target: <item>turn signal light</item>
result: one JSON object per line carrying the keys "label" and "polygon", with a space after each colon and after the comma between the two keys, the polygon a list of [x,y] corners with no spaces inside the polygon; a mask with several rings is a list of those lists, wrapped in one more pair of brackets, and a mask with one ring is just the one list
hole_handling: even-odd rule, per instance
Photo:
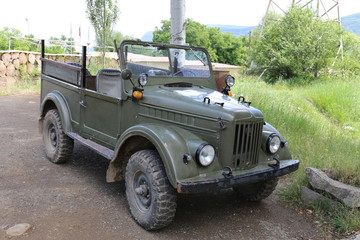
{"label": "turn signal light", "polygon": [[142,91],[133,91],[133,92],[132,96],[137,99],[142,99],[143,95]]}
{"label": "turn signal light", "polygon": [[228,94],[228,96],[232,97],[233,96],[232,92],[229,91]]}

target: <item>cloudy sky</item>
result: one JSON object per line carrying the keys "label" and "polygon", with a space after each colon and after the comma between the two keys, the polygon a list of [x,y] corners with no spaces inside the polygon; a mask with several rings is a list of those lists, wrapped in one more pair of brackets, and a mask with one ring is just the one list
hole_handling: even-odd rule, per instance
{"label": "cloudy sky", "polygon": [[[20,30],[25,34],[29,32],[40,38],[59,37],[63,34],[69,37],[70,33],[78,42],[80,40],[79,33],[79,29],[81,26],[81,41],[84,42],[94,39],[94,32],[91,25],[86,17],[85,11],[86,9],[85,0],[5,0],[1,0],[0,29],[6,26],[14,27]],[[266,11],[268,0],[186,0],[186,18],[190,18],[203,24],[220,24],[231,25],[252,26],[257,25]],[[161,20],[170,19],[170,0],[118,0],[118,5],[121,11],[120,18],[114,30],[122,32],[123,34],[141,38],[146,32],[154,30],[155,26],[161,26]],[[341,16],[345,16],[360,12],[360,0],[339,0]],[[286,10],[292,0],[274,0],[282,9]],[[325,8],[330,8],[333,4],[335,0],[322,0]],[[276,7],[274,10],[279,11]]]}

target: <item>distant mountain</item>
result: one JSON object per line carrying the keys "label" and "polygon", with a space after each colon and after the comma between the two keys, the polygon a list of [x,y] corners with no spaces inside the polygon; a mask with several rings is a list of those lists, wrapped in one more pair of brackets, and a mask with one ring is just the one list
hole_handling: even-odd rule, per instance
{"label": "distant mountain", "polygon": [[147,32],[146,32],[141,39],[143,41],[152,41],[153,37],[153,32],[151,31]]}
{"label": "distant mountain", "polygon": [[357,13],[352,15],[343,17],[341,19],[342,24],[346,31],[354,33],[360,36],[360,13]]}
{"label": "distant mountain", "polygon": [[219,30],[223,33],[229,32],[230,33],[235,36],[237,36],[248,35],[250,31],[252,31],[255,26],[241,26],[229,25],[225,25],[209,24],[211,25],[207,25],[207,27],[216,27],[221,29]]}
{"label": "distant mountain", "polygon": [[[209,24],[211,25],[207,25],[207,27],[218,27],[222,33],[224,33],[228,32],[235,36],[237,36],[248,35],[250,31],[251,31],[256,27],[254,26],[241,26],[229,25]],[[355,33],[356,34],[360,36],[360,13],[357,13],[352,15],[343,17],[341,18],[342,24],[346,31]],[[154,32],[147,32],[141,39],[141,40],[146,41],[152,41],[153,33]]]}
{"label": "distant mountain", "polygon": [[[218,27],[222,33],[224,33],[228,32],[235,36],[237,36],[248,35],[250,31],[255,27],[253,26],[243,26],[225,25],[220,25],[213,24],[209,25],[206,26],[210,27]],[[146,32],[141,39],[143,41],[152,41],[153,36],[153,32],[151,31],[147,32]]]}

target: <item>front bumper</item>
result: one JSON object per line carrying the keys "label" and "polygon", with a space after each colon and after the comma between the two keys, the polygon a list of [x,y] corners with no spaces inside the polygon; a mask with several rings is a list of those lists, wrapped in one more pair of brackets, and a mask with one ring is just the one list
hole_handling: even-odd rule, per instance
{"label": "front bumper", "polygon": [[182,180],[177,182],[177,193],[196,193],[212,191],[227,188],[240,184],[259,182],[276,177],[282,176],[288,174],[297,170],[299,166],[299,160],[281,160],[279,168],[273,168],[266,165],[261,165],[249,170],[243,171],[233,171],[231,177],[226,177],[223,175],[224,171],[219,171],[215,173],[210,174],[207,176],[200,176],[195,178],[187,179]]}

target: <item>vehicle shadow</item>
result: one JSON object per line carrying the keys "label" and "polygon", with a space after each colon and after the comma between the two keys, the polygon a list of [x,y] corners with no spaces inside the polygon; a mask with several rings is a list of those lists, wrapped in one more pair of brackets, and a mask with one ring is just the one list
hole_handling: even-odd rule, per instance
{"label": "vehicle shadow", "polygon": [[[177,212],[173,223],[166,228],[159,231],[148,232],[149,236],[161,239],[171,237],[177,237],[181,234],[182,238],[186,236],[190,238],[205,237],[210,237],[214,234],[218,235],[218,230],[222,229],[227,237],[231,237],[239,231],[246,231],[251,225],[258,224],[259,220],[268,218],[273,204],[275,200],[271,198],[261,202],[250,202],[244,201],[237,196],[230,188],[219,192],[196,194],[178,194],[177,207]],[[127,204],[124,182],[106,183],[106,172],[109,161],[87,148],[79,144],[75,144],[74,152],[72,158],[66,166],[70,171],[76,171],[80,176],[88,179],[94,188],[106,189],[106,195],[118,198],[119,204]],[[127,216],[131,219],[131,214],[127,211]],[[144,231],[139,227],[139,231]],[[215,228],[210,226],[216,226]]]}

